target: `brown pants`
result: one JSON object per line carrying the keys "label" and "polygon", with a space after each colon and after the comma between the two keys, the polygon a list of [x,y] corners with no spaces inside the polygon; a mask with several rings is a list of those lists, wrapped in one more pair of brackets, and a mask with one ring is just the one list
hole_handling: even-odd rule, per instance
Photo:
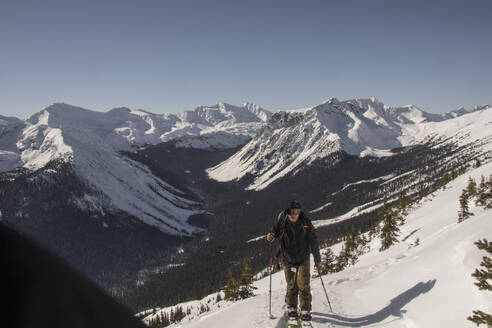
{"label": "brown pants", "polygon": [[288,305],[297,306],[299,297],[300,309],[303,310],[311,311],[311,306],[312,298],[310,286],[310,260],[309,258],[297,268],[297,282],[296,279],[296,267],[288,267],[284,265],[283,268],[287,284],[287,291],[285,301]]}

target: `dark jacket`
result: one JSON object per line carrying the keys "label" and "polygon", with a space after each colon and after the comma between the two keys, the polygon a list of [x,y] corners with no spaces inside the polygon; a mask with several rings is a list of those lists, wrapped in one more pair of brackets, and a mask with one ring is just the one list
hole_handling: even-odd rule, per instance
{"label": "dark jacket", "polygon": [[285,210],[278,215],[278,219],[272,230],[275,237],[280,243],[280,254],[284,264],[291,267],[300,265],[308,258],[311,252],[314,258],[315,263],[319,263],[321,260],[318,242],[316,237],[315,230],[310,220],[301,212],[297,221],[294,223],[289,220]]}

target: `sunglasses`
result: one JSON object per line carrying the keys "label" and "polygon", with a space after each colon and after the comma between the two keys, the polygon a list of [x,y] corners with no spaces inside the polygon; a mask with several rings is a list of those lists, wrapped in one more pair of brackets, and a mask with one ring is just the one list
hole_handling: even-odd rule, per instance
{"label": "sunglasses", "polygon": [[290,209],[286,212],[289,212],[287,213],[293,215],[298,214],[300,213],[300,209],[296,208],[294,209]]}

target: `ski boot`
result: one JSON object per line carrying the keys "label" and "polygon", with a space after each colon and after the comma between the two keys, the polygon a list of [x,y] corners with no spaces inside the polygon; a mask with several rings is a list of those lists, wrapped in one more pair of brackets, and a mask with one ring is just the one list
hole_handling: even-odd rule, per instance
{"label": "ski boot", "polygon": [[304,321],[311,321],[312,317],[310,311],[302,310],[301,313],[301,320]]}
{"label": "ski boot", "polygon": [[288,305],[287,308],[287,314],[288,318],[295,319],[299,318],[298,317],[297,307],[296,306]]}

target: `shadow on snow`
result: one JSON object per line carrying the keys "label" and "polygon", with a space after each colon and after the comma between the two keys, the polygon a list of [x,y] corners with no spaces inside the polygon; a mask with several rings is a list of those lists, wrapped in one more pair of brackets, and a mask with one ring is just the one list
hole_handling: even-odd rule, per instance
{"label": "shadow on snow", "polygon": [[429,292],[434,287],[436,279],[425,282],[420,282],[391,300],[387,306],[372,314],[358,317],[346,317],[335,314],[327,314],[316,312],[312,312],[313,316],[313,322],[322,323],[330,323],[344,327],[362,327],[381,322],[390,317],[390,316],[401,317],[405,312],[403,307],[422,294]]}

